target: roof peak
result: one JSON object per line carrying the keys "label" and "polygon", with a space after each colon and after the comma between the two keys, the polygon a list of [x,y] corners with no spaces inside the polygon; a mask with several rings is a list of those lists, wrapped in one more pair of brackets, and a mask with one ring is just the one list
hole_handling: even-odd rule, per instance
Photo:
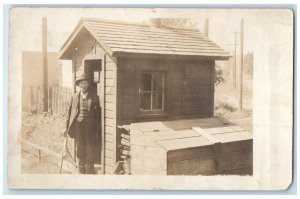
{"label": "roof peak", "polygon": [[148,25],[144,23],[134,22],[125,21],[117,20],[99,19],[101,18],[83,18],[82,17],[81,22],[97,22],[115,24],[119,24],[130,25],[141,26],[148,27]]}
{"label": "roof peak", "polygon": [[156,27],[146,23],[138,22],[123,21],[119,20],[112,20],[97,18],[81,18],[79,24],[86,22],[96,22],[105,23],[114,24],[127,25],[131,25],[145,27],[153,28],[158,29],[163,29],[178,30],[182,30],[194,32],[198,32],[201,33],[198,29],[190,28],[181,28],[169,27],[162,25],[160,26],[162,27]]}

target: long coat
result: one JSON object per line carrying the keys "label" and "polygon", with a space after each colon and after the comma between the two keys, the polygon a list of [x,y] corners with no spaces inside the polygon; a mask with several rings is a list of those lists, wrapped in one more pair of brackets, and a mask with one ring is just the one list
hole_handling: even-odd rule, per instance
{"label": "long coat", "polygon": [[[66,122],[66,128],[70,137],[75,138],[77,132],[76,131],[77,129],[75,128],[74,121],[79,113],[80,92],[78,92],[72,96],[70,104],[68,110]],[[88,107],[89,114],[91,115],[95,125],[95,133],[99,132],[100,128],[101,116],[100,106],[99,99],[98,95],[89,92],[87,97]]]}

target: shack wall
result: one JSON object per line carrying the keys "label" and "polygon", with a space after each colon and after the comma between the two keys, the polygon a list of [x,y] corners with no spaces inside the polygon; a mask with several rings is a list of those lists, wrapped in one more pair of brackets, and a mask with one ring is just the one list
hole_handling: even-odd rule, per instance
{"label": "shack wall", "polygon": [[[73,74],[74,80],[79,76],[84,73],[84,59],[90,55],[95,55],[94,58],[102,59],[102,69],[100,78],[101,78],[100,82],[97,86],[97,91],[100,98],[100,102],[101,108],[104,108],[103,117],[105,117],[104,123],[105,149],[104,158],[105,164],[105,174],[113,174],[116,161],[116,145],[117,141],[116,132],[116,87],[116,77],[117,72],[116,59],[107,55],[104,57],[105,52],[102,48],[88,32],[82,36],[80,41],[77,46],[77,50],[73,54]],[[102,92],[104,89],[104,93]]]}
{"label": "shack wall", "polygon": [[[119,95],[118,99],[118,124],[129,124],[133,122],[164,120],[181,118],[204,117],[212,117],[214,108],[214,61],[200,60],[166,60],[140,59],[118,58],[118,64],[119,68],[118,75],[118,91]],[[165,114],[149,115],[141,114],[139,111],[139,101],[138,92],[139,88],[138,77],[139,71],[162,71],[166,72],[165,93]]]}

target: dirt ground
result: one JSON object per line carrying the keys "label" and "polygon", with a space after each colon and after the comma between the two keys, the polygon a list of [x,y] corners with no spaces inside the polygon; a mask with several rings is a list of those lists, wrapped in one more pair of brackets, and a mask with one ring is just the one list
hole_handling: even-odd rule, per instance
{"label": "dirt ground", "polygon": [[[58,154],[62,154],[63,146],[64,142],[63,131],[65,127],[65,115],[45,115],[41,113],[39,114],[23,113],[22,118],[22,139],[28,141]],[[31,146],[22,143],[22,151],[21,155],[22,159],[22,172],[27,173],[59,173],[60,169],[60,164],[61,158],[55,157],[41,151],[41,163],[39,163],[38,154],[38,150]],[[67,161],[72,157],[66,157]],[[63,173],[71,173],[67,171],[63,171]],[[68,142],[72,142],[71,140]]]}

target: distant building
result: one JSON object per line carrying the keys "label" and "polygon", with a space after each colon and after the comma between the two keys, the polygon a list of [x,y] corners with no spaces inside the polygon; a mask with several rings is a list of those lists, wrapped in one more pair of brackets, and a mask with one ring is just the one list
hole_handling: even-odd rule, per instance
{"label": "distant building", "polygon": [[[24,51],[22,53],[22,111],[31,111],[33,106],[39,109],[42,105],[42,90],[43,82],[42,59],[42,52]],[[48,52],[48,87],[56,86],[60,86],[62,83],[62,72],[61,65],[59,61],[59,54],[54,52]]]}

